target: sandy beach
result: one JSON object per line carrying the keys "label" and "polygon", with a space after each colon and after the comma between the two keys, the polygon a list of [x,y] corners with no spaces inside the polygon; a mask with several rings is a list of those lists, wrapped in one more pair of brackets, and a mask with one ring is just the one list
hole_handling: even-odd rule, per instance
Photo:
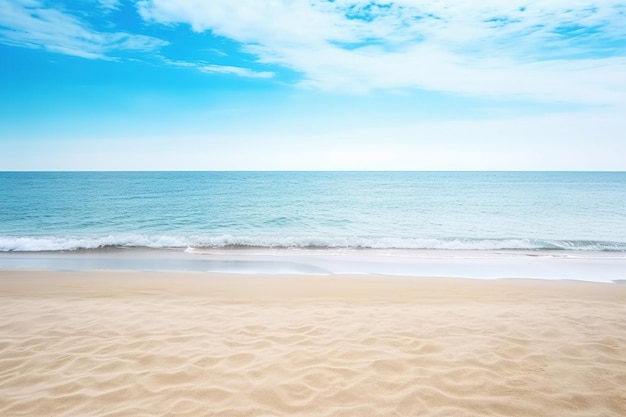
{"label": "sandy beach", "polygon": [[0,271],[0,416],[490,416],[626,416],[626,285],[569,281],[437,279],[377,276],[283,276],[187,273],[7,271]]}

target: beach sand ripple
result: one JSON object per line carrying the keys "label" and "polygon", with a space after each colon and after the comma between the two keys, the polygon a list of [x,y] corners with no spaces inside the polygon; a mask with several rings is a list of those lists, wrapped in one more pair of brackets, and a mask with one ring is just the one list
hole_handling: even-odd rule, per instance
{"label": "beach sand ripple", "polygon": [[626,416],[626,286],[620,284],[550,283],[524,281],[404,280],[393,278],[266,278],[213,276],[165,277],[147,274],[18,272],[0,272],[0,415],[9,416],[451,416]]}

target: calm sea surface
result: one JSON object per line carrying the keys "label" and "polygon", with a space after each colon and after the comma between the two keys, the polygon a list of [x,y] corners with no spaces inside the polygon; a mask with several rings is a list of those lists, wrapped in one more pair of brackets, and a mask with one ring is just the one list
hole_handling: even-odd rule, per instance
{"label": "calm sea surface", "polygon": [[379,248],[481,250],[561,250],[626,252],[626,173],[392,172],[93,172],[62,173],[58,172],[8,173],[0,173],[0,251],[54,251],[104,247],[203,248],[257,247],[264,248]]}

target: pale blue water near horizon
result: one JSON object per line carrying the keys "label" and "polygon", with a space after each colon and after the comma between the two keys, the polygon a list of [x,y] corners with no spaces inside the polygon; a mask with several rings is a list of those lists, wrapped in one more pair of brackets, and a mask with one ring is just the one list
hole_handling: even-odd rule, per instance
{"label": "pale blue water near horizon", "polygon": [[109,247],[188,248],[241,247],[372,248],[478,250],[533,250],[626,251],[626,173],[574,172],[5,172],[0,174],[0,251],[70,250]]}
{"label": "pale blue water near horizon", "polygon": [[[160,261],[168,258],[181,269],[216,270],[273,271],[325,273],[346,272],[421,274],[437,275],[438,269],[427,268],[433,257],[444,259],[435,266],[458,268],[443,275],[472,275],[462,259],[489,258],[489,267],[498,266],[494,276],[503,276],[503,270],[522,257],[571,257],[592,259],[585,264],[541,265],[544,270],[561,271],[549,276],[577,277],[576,270],[587,268],[589,275],[600,269],[598,259],[610,258],[606,278],[626,279],[626,173],[618,172],[0,172],[0,255],[0,267],[44,267],[75,268],[76,253],[88,268],[127,267],[131,269],[170,268]],[[141,249],[145,260],[133,265],[125,255],[100,255],[121,249]],[[533,276],[521,266],[509,273],[515,276]],[[183,263],[204,254],[203,263]],[[485,266],[473,275],[490,275]],[[501,265],[503,253],[509,259]]]}

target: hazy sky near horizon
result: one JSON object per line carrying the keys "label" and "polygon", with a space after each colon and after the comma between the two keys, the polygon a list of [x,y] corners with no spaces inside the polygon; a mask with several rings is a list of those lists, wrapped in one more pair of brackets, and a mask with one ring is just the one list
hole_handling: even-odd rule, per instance
{"label": "hazy sky near horizon", "polygon": [[0,170],[379,170],[626,170],[626,0],[486,0],[479,2],[456,0],[343,1],[257,0],[0,0]]}

